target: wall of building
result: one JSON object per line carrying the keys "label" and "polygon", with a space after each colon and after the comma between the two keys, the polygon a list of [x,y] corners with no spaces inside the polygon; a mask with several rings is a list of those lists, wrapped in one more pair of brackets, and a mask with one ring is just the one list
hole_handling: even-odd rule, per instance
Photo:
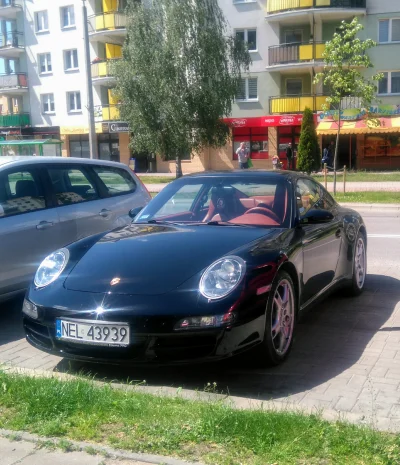
{"label": "wall of building", "polygon": [[[53,3],[46,0],[36,0],[32,2],[24,2],[25,8],[25,38],[27,45],[27,69],[29,77],[29,90],[32,126],[87,126],[88,116],[86,106],[87,99],[85,75],[85,60],[83,35],[81,2],[77,0]],[[67,29],[61,29],[60,6],[66,6],[74,4],[75,22],[75,27]],[[82,111],[70,114],[67,109],[67,91],[81,91]],[[64,71],[64,52],[68,49],[77,49],[79,70],[71,72]],[[39,75],[38,62],[38,53],[51,53],[52,63],[52,72],[47,75]],[[47,9],[49,32],[35,33],[35,12]],[[40,96],[46,93],[54,93],[55,113],[51,115],[43,114]]]}

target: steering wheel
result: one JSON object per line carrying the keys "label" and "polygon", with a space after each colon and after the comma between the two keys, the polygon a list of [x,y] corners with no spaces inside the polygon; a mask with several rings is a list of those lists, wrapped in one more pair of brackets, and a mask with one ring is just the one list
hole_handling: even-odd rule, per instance
{"label": "steering wheel", "polygon": [[256,213],[262,214],[269,217],[275,221],[280,224],[281,222],[277,215],[271,210],[269,209],[270,208],[257,206],[248,210],[245,214],[249,214]]}

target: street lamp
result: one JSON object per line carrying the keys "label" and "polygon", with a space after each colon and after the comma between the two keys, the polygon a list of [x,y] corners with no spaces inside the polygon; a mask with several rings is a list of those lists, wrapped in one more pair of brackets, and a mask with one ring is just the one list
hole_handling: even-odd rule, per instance
{"label": "street lamp", "polygon": [[89,118],[88,117],[89,129],[89,143],[90,159],[98,159],[97,148],[97,138],[96,134],[94,113],[93,92],[91,69],[90,52],[88,22],[86,3],[86,0],[82,0],[83,25],[84,35],[85,54],[87,89],[87,107]]}

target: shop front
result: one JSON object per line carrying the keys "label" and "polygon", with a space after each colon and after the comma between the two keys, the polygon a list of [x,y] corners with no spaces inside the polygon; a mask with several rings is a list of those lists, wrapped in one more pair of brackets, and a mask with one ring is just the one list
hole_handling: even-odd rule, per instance
{"label": "shop front", "polygon": [[[340,129],[338,167],[340,168],[346,165],[349,169],[383,170],[400,169],[400,117],[378,117],[372,120],[342,121]],[[322,136],[322,142],[324,146],[331,141],[336,141],[338,123],[331,121],[322,121],[317,128],[317,134]]]}

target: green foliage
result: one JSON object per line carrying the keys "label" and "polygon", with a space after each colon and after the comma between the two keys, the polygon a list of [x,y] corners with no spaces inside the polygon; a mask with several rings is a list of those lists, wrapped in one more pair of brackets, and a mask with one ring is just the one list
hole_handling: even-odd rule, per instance
{"label": "green foliage", "polygon": [[308,173],[309,174],[313,171],[317,171],[321,164],[321,160],[320,149],[314,121],[312,109],[306,108],[303,114],[303,118],[297,158],[297,169]]}
{"label": "green foliage", "polygon": [[376,42],[371,39],[361,40],[357,35],[364,29],[356,17],[349,23],[343,21],[340,27],[340,31],[334,34],[333,39],[327,42],[323,56],[325,64],[323,72],[319,73],[315,76],[315,83],[322,81],[329,90],[330,95],[327,99],[328,104],[327,109],[332,108],[340,110],[343,97],[353,97],[358,98],[363,108],[368,109],[371,105],[377,91],[377,81],[383,78],[383,74],[377,74],[368,79],[364,77],[363,72],[368,68],[372,68],[373,65],[367,53],[368,50],[376,46]]}
{"label": "green foliage", "polygon": [[248,70],[251,58],[244,44],[237,39],[228,35],[224,16],[216,0],[155,0],[151,2],[136,2],[130,0],[127,9],[127,26],[128,38],[123,48],[123,59],[115,65],[117,81],[115,93],[122,103],[121,118],[128,122],[133,134],[131,146],[136,152],[147,151],[161,154],[167,159],[174,159],[188,153],[197,152],[208,146],[224,146],[229,136],[229,128],[220,121],[226,115],[230,114],[232,103],[239,86],[242,70]]}

